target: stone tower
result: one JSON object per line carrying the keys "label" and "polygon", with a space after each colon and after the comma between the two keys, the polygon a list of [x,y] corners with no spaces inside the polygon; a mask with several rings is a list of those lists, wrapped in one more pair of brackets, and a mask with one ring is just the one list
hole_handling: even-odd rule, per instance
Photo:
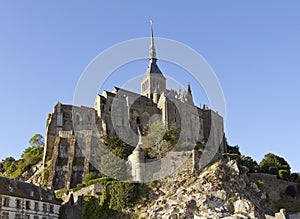
{"label": "stone tower", "polygon": [[153,34],[152,21],[150,21],[151,25],[151,39],[150,48],[149,63],[144,77],[141,83],[141,94],[153,100],[153,95],[155,92],[158,96],[157,99],[159,99],[160,94],[166,91],[166,79],[163,75],[157,64],[156,52],[154,44],[154,38]]}
{"label": "stone tower", "polygon": [[132,177],[133,181],[140,182],[144,182],[145,180],[145,159],[144,152],[142,148],[142,138],[140,132],[138,128],[139,138],[139,140],[137,145],[133,152],[132,153],[128,158],[129,162],[130,162],[131,166]]}

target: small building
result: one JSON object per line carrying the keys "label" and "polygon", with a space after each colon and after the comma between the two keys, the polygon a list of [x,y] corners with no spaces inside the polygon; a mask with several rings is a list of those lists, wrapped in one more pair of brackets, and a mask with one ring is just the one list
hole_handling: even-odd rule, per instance
{"label": "small building", "polygon": [[47,191],[38,186],[32,184],[19,181],[3,177],[0,177],[0,218],[3,219],[59,219],[60,203],[55,200],[54,193],[49,191]]}

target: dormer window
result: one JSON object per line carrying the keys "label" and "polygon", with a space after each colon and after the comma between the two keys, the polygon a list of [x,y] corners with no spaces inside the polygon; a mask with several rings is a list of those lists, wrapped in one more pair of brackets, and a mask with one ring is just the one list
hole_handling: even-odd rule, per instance
{"label": "dormer window", "polygon": [[34,191],[30,191],[30,197],[34,197]]}
{"label": "dormer window", "polygon": [[10,193],[13,193],[14,190],[12,185],[9,185],[8,189]]}

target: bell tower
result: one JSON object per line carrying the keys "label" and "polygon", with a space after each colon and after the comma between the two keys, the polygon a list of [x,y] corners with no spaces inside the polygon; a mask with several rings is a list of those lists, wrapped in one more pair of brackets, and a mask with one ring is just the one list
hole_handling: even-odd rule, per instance
{"label": "bell tower", "polygon": [[141,94],[153,100],[153,94],[157,95],[159,95],[155,97],[159,99],[160,94],[164,92],[166,89],[166,79],[163,75],[157,64],[156,52],[154,42],[153,29],[152,24],[152,20],[150,20],[150,27],[151,39],[150,46],[149,63],[144,77],[141,83]]}

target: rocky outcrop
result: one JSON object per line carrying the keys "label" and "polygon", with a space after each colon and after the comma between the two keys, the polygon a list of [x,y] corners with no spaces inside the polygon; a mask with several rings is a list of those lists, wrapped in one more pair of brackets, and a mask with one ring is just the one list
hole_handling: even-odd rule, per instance
{"label": "rocky outcrop", "polygon": [[254,182],[250,182],[245,171],[240,169],[235,161],[226,162],[220,161],[205,169],[199,174],[191,175],[190,171],[186,170],[176,174],[158,183],[153,190],[152,198],[155,200],[147,206],[146,210],[140,216],[146,218],[231,218],[264,218],[265,212],[264,204],[266,195],[258,187]]}

